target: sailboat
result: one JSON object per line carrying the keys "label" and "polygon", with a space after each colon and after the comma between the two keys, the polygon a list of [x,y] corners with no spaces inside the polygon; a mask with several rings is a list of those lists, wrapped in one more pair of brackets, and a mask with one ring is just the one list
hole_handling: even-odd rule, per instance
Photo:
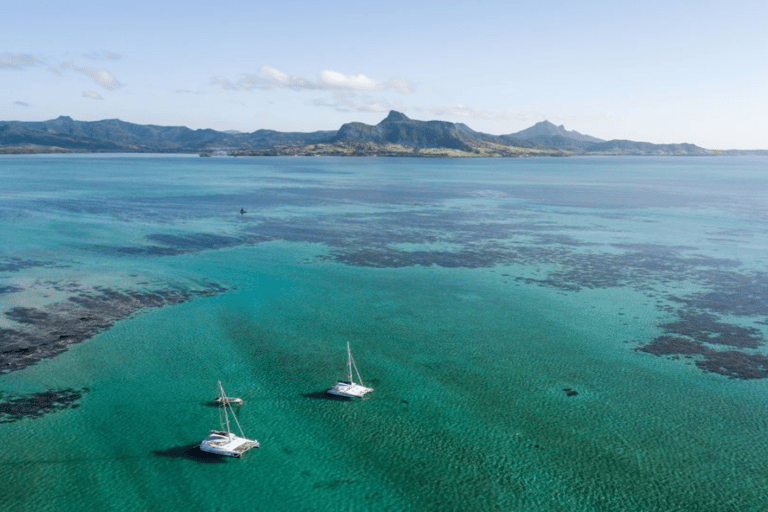
{"label": "sailboat", "polygon": [[243,405],[243,401],[241,398],[233,397],[219,396],[213,401],[217,405],[230,404],[239,406]]}
{"label": "sailboat", "polygon": [[[363,385],[361,377],[351,353],[350,345],[347,341],[347,346],[348,360],[347,364],[348,380],[339,380],[331,389],[327,390],[327,393],[339,396],[351,398],[356,397],[363,397],[365,394],[373,391],[373,389]],[[353,369],[354,369],[358,382],[353,381]]]}
{"label": "sailboat", "polygon": [[[220,419],[222,430],[211,430],[209,435],[201,442],[200,447],[202,451],[231,457],[240,458],[244,452],[260,446],[258,441],[247,439],[233,410],[230,401],[224,399],[228,398],[223,388],[221,381],[218,381],[219,395],[220,399],[219,403]],[[240,433],[240,437],[231,432],[229,417],[230,413]]]}

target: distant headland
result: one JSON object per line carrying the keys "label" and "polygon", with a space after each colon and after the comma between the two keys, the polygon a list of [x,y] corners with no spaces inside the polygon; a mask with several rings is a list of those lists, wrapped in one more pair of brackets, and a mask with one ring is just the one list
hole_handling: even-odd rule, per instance
{"label": "distant headland", "polygon": [[768,151],[710,150],[691,144],[657,144],[624,140],[604,140],[569,130],[546,121],[540,122],[527,129],[506,135],[493,135],[474,131],[465,124],[442,121],[421,121],[411,119],[399,112],[391,111],[388,116],[376,125],[353,122],[344,124],[337,131],[295,132],[281,132],[270,130],[260,130],[250,133],[135,124],[115,119],[89,122],[78,121],[66,116],[43,122],[0,121],[0,154],[129,152],[136,153],[197,153],[203,156],[223,155],[236,156],[399,156],[422,157],[510,157],[533,156],[608,155],[717,155],[756,154],[768,155]]}

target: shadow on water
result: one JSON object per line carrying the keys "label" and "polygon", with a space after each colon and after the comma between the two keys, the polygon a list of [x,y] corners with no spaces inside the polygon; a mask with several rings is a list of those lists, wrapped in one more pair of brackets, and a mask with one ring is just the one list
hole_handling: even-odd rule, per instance
{"label": "shadow on water", "polygon": [[152,451],[153,455],[161,457],[174,458],[181,458],[204,463],[224,463],[226,458],[223,456],[202,451],[199,447],[199,444],[192,444],[168,448],[165,450],[156,450]]}
{"label": "shadow on water", "polygon": [[349,401],[349,398],[330,394],[325,391],[318,391],[310,393],[305,393],[300,396],[306,398],[322,400],[339,401]]}

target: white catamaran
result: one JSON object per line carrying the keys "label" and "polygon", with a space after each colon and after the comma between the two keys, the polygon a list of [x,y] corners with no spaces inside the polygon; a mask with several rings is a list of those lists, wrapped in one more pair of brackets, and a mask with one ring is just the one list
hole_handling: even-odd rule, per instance
{"label": "white catamaran", "polygon": [[[327,393],[339,396],[351,398],[356,397],[363,397],[365,394],[373,391],[373,389],[363,385],[360,375],[351,353],[349,342],[347,342],[347,347],[348,359],[347,366],[348,380],[344,381],[341,380],[337,382],[335,386],[327,391]],[[358,384],[353,379],[353,367],[359,382]]]}
{"label": "white catamaran", "polygon": [[[220,405],[219,409],[221,426],[222,430],[211,430],[209,435],[200,443],[200,449],[203,451],[220,455],[240,458],[244,452],[260,446],[258,441],[247,439],[232,408],[230,401],[226,400],[227,396],[220,381],[218,381],[219,395],[221,400],[217,401]],[[230,412],[240,433],[241,438],[231,432],[229,417]]]}

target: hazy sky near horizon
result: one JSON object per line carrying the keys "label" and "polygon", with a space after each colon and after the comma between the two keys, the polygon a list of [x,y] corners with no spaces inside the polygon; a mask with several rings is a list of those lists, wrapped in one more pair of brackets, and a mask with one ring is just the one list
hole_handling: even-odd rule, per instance
{"label": "hazy sky near horizon", "polygon": [[545,0],[538,2],[483,1],[457,4],[427,0],[376,2],[340,0],[286,0],[275,2],[137,0],[113,4],[92,0],[28,0],[6,4],[0,27],[0,120],[40,121],[64,115],[87,121],[114,118],[136,123],[250,131],[264,128],[285,131],[334,130],[347,121],[377,124],[393,108],[414,119],[462,122],[476,130],[494,134],[514,133],[544,119],[596,137],[654,142],[690,142],[712,149],[768,149],[768,2],[761,0],[710,1],[652,0],[626,2]]}

